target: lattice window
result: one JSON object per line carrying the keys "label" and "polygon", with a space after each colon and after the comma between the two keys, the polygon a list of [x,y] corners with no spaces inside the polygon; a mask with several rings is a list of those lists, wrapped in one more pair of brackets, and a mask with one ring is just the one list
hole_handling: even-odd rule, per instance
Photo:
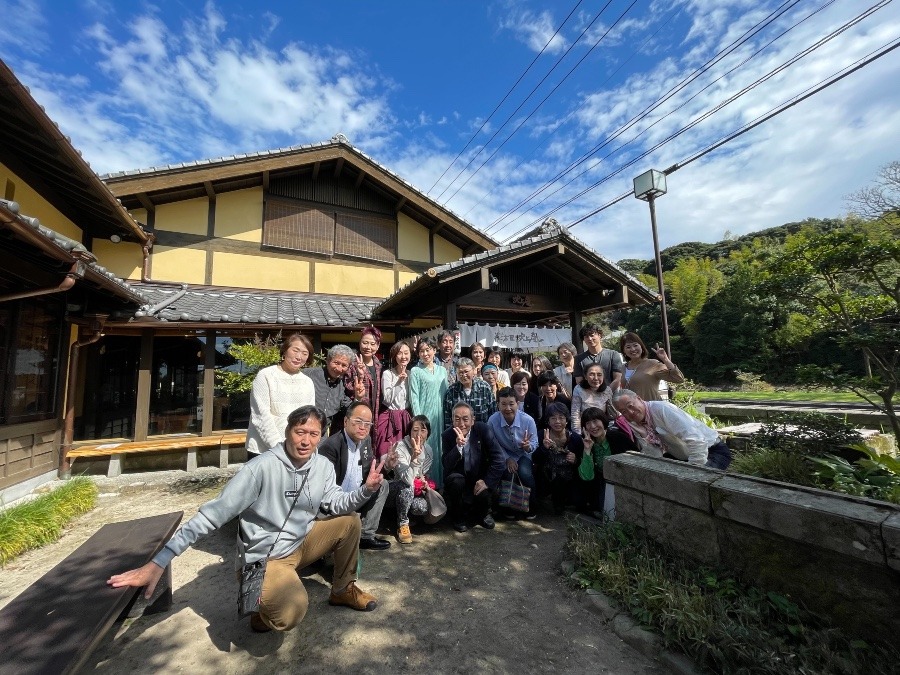
{"label": "lattice window", "polygon": [[268,246],[330,255],[334,253],[334,213],[270,199],[266,203],[263,233],[263,245]]}
{"label": "lattice window", "polygon": [[394,262],[397,243],[397,224],[393,220],[366,215],[354,215],[338,212],[336,216],[335,233],[335,253],[354,257],[387,262]]}

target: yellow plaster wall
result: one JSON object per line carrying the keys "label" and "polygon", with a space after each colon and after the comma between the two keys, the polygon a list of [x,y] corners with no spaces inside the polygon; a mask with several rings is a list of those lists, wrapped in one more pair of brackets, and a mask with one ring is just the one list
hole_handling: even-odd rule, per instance
{"label": "yellow plaster wall", "polygon": [[205,280],[206,258],[206,252],[202,250],[183,247],[177,248],[156,245],[152,248],[150,277],[153,279],[175,281],[194,284],[204,284]]}
{"label": "yellow plaster wall", "polygon": [[146,209],[141,208],[129,211],[133,218],[140,223],[147,225],[148,221],[148,214]]}
{"label": "yellow plaster wall", "polygon": [[38,218],[43,225],[65,236],[80,242],[82,241],[82,231],[75,223],[66,217],[16,174],[0,162],[0,197],[5,197],[7,180],[11,181],[15,187],[13,198],[20,206],[20,213],[26,216]]}
{"label": "yellow plaster wall", "polygon": [[462,257],[462,249],[452,244],[445,239],[439,236],[434,236],[434,263],[439,264],[446,263],[455,261]]}
{"label": "yellow plaster wall", "polygon": [[215,237],[258,243],[262,241],[263,197],[263,189],[260,187],[223,193],[216,195]]}
{"label": "yellow plaster wall", "polygon": [[206,236],[208,228],[208,215],[209,201],[206,197],[159,205],[156,208],[154,229]]}
{"label": "yellow plaster wall", "polygon": [[115,244],[108,240],[100,239],[94,239],[92,251],[97,258],[97,262],[118,276],[125,279],[140,279],[141,269],[143,259],[142,254],[142,248],[139,244],[130,242],[123,242]]}
{"label": "yellow plaster wall", "polygon": [[410,282],[415,279],[420,275],[414,272],[407,272],[401,271],[398,273],[399,281],[399,287],[402,288]]}
{"label": "yellow plaster wall", "polygon": [[267,257],[221,252],[213,252],[212,285],[304,292],[309,292],[309,262],[281,258]]}
{"label": "yellow plaster wall", "polygon": [[386,269],[370,268],[346,264],[321,263],[317,262],[315,266],[315,292],[322,293],[350,295],[372,297],[386,297],[394,292],[394,269]]}
{"label": "yellow plaster wall", "polygon": [[430,262],[429,230],[405,214],[398,212],[398,258],[404,260],[412,260],[426,262]]}

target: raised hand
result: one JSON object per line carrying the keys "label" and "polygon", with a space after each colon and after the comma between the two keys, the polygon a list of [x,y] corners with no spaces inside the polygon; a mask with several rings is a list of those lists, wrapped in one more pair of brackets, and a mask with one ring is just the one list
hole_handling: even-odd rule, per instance
{"label": "raised hand", "polygon": [[373,493],[379,490],[384,480],[382,473],[387,458],[386,456],[381,459],[381,462],[376,464],[377,460],[373,458],[370,468],[370,470],[365,482],[365,485],[368,490]]}
{"label": "raised hand", "polygon": [[455,433],[457,437],[457,444],[460,448],[465,445],[468,437],[462,430],[456,427],[453,427]]}
{"label": "raised hand", "polygon": [[520,446],[527,451],[530,447],[530,443],[531,439],[530,431],[526,430],[520,443]]}
{"label": "raised hand", "polygon": [[565,458],[567,463],[571,464],[575,464],[577,459],[576,455],[572,452],[570,451],[566,453]]}
{"label": "raised hand", "polygon": [[408,378],[408,373],[405,364],[397,364],[397,382],[401,383]]}
{"label": "raised hand", "polygon": [[593,441],[591,437],[587,434],[583,437],[584,453],[589,455],[592,451],[593,445]]}
{"label": "raised hand", "polygon": [[549,434],[549,429],[544,429],[544,434],[542,443],[545,448],[550,449],[553,447],[553,443],[550,439]]}

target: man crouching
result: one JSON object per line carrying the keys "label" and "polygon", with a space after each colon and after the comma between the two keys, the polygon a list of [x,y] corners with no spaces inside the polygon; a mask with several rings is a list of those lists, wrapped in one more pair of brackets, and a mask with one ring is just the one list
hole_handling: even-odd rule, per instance
{"label": "man crouching", "polygon": [[259,614],[251,614],[251,626],[256,632],[292,630],[303,619],[308,608],[308,597],[297,571],[333,551],[335,566],[329,603],[364,611],[374,610],[378,601],[355,586],[360,534],[360,518],[354,511],[379,491],[382,481],[381,468],[373,460],[366,480],[357,490],[345,493],[335,481],[335,473],[331,462],[315,453],[326,418],[315,406],[307,405],[297,409],[288,416],[285,442],[250,460],[227,484],[218,497],[201,506],[198,513],[180,528],[153,560],[140,568],[112,576],[107,582],[111,586],[146,587],[145,596],[149,599],[167,564],[201,538],[234,518],[239,517],[238,546],[241,565],[269,558],[263,583]]}

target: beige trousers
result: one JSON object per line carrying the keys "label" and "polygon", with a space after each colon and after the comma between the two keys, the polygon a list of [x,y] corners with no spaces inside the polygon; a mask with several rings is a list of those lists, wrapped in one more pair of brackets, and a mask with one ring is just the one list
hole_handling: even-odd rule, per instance
{"label": "beige trousers", "polygon": [[289,555],[279,559],[270,559],[267,564],[260,603],[260,617],[267,626],[279,631],[289,631],[302,621],[308,609],[308,595],[298,575],[298,571],[330,552],[334,553],[334,574],[331,588],[342,589],[356,579],[361,524],[359,514],[354,514],[339,516],[317,521],[297,549]]}

